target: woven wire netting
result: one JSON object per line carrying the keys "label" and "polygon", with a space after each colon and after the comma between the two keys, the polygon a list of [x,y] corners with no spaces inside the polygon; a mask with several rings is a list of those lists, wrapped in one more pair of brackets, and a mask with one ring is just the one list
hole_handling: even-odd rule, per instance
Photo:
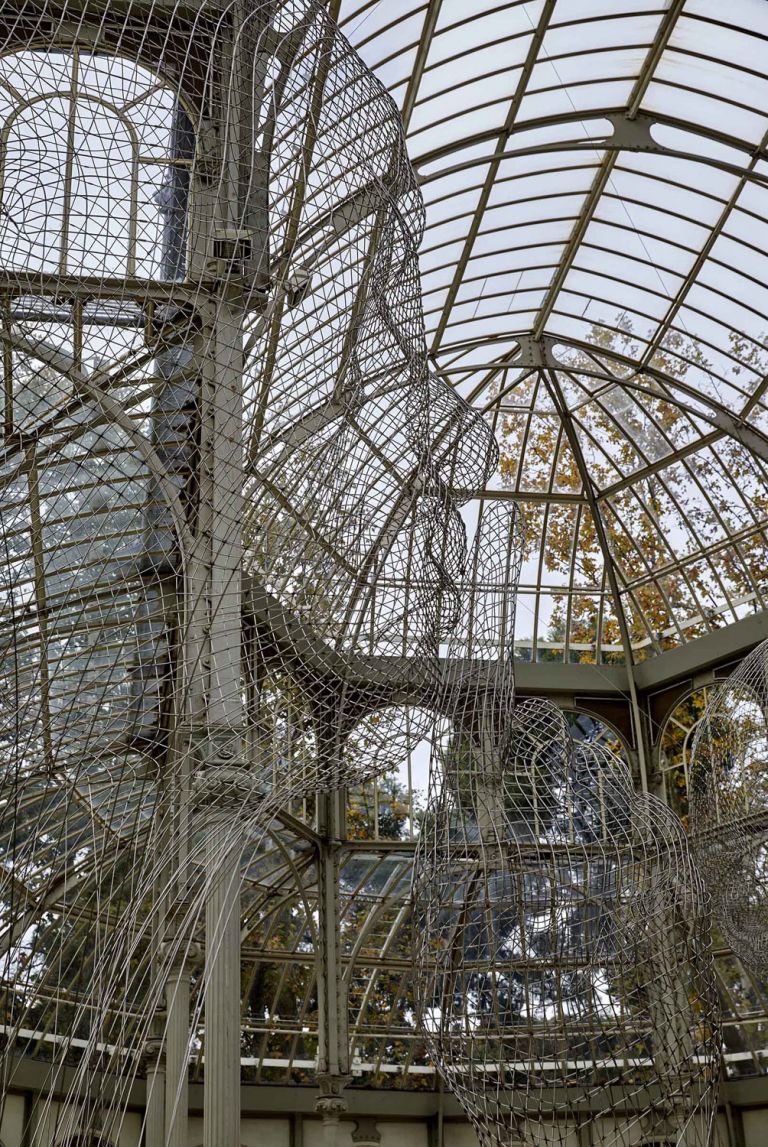
{"label": "woven wire netting", "polygon": [[735,954],[762,980],[768,976],[768,754],[768,643],[763,642],[741,662],[726,680],[714,686],[694,738],[691,759],[690,824],[692,845],[697,863],[712,899],[714,918]]}
{"label": "woven wire netting", "polygon": [[[720,1061],[717,996],[711,957],[707,904],[680,822],[660,800],[636,793],[626,764],[601,744],[574,740],[563,713],[547,700],[515,697],[510,642],[519,551],[515,554],[515,529],[500,528],[500,508],[480,523],[474,542],[475,587],[467,595],[467,614],[454,636],[454,654],[469,666],[451,692],[450,725],[431,763],[429,792],[413,877],[415,999],[430,1056],[487,1147],[511,1143],[570,1142],[578,1129],[593,1124],[601,1143],[624,1146],[642,1140],[704,1146],[712,1135]],[[488,632],[496,633],[497,662],[481,676],[471,668]]]}
{"label": "woven wire netting", "polygon": [[[27,1],[0,25],[0,112],[4,133],[0,214],[3,398],[0,732],[4,751],[0,821],[5,1087],[13,1080],[19,1050],[53,1060],[43,1117],[65,1098],[63,1133],[117,1134],[135,1080],[168,1042],[169,985],[192,981],[185,1049],[199,1051],[216,947],[203,952],[212,931],[232,929],[233,888],[268,873],[278,850],[312,884],[307,857],[272,832],[295,800],[370,778],[425,732],[425,717],[406,721],[403,696],[454,722],[424,823],[415,892],[429,929],[418,955],[420,1010],[435,1058],[485,1139],[499,1142],[526,1122],[558,1111],[557,1087],[577,1082],[619,1135],[635,1123],[667,1139],[682,1125],[705,1141],[717,1061],[700,892],[679,833],[664,811],[633,795],[626,774],[599,749],[574,745],[544,702],[515,703],[510,661],[521,527],[507,506],[481,507],[469,559],[461,504],[485,485],[496,463],[489,426],[427,368],[416,256],[424,214],[394,105],[316,3],[65,5]],[[452,654],[450,673],[439,672],[440,643]],[[311,910],[306,944],[319,945]]]}
{"label": "woven wire netting", "polygon": [[[19,1050],[54,1060],[46,1111],[57,1096],[70,1100],[63,1132],[117,1133],[134,1080],[168,1043],[169,984],[192,978],[187,1049],[198,1049],[216,946],[203,958],[206,935],[232,928],[233,887],[270,864],[270,828],[293,800],[373,776],[385,766],[387,743],[346,748],[350,732],[409,682],[436,689],[438,643],[456,622],[466,543],[458,507],[488,476],[496,463],[489,427],[427,369],[416,257],[424,215],[394,104],[316,3],[81,4],[77,7],[31,0],[0,24],[0,112],[4,134],[0,212],[0,301],[4,352],[0,680],[2,915],[5,1085],[14,1078]],[[420,736],[390,722],[392,736]]]}

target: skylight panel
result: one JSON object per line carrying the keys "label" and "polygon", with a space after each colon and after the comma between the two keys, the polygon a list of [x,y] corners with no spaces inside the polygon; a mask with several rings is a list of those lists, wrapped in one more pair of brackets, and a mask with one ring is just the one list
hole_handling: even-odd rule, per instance
{"label": "skylight panel", "polygon": [[475,134],[492,134],[494,130],[501,131],[508,101],[496,102],[479,109],[474,109],[460,113],[461,104],[457,105],[457,114],[451,115],[439,123],[428,122],[420,129],[413,128],[413,153],[416,158],[434,149],[456,144],[461,145],[468,142]]}
{"label": "skylight panel", "polygon": [[721,201],[698,194],[684,187],[668,187],[653,180],[645,180],[637,175],[627,178],[626,172],[614,171],[605,194],[605,200],[616,200],[624,211],[627,226],[634,229],[636,214],[650,208],[654,210],[661,207],[671,216],[703,227],[710,231],[718,222],[722,213],[723,205]]}
{"label": "skylight panel", "polygon": [[[433,160],[427,160],[416,164],[418,174],[424,187],[434,179],[454,177],[440,174],[444,169],[449,171],[453,168],[458,168],[462,165],[475,165],[480,171],[485,163],[489,162],[492,157],[492,146],[486,138],[481,141],[470,143],[461,142],[447,154]],[[431,146],[426,149],[428,154],[435,150]]]}
{"label": "skylight panel", "polygon": [[[704,94],[753,109],[759,112],[764,108],[768,97],[768,78],[743,71],[730,57],[727,62],[716,59],[707,59],[668,49],[660,61],[655,73],[656,81],[691,87]],[[704,47],[699,43],[697,51],[705,51]]]}
{"label": "skylight panel", "polygon": [[[562,337],[564,341],[574,339],[588,344],[594,341],[596,332],[603,332],[609,341],[625,328],[627,315],[614,307],[565,292],[561,292],[547,323],[547,333]],[[657,331],[657,323],[638,319],[633,324],[632,334],[635,345],[641,349]]]}
{"label": "skylight panel", "polygon": [[[726,61],[733,69],[748,69],[762,76],[765,62],[765,44],[763,36],[768,34],[768,23],[765,19],[765,12],[760,0],[751,5],[733,5],[725,12],[722,5],[702,5],[694,1],[686,6],[677,22],[669,41],[669,49]],[[753,10],[754,21],[750,20],[741,30],[729,26],[750,6]],[[709,7],[711,20],[694,18],[702,8]],[[691,60],[691,65],[696,66],[697,61]]]}
{"label": "skylight panel", "polygon": [[714,226],[722,214],[724,204],[722,200],[702,194],[690,187],[672,182],[661,182],[638,171],[629,171],[617,165],[609,181],[607,193],[625,200],[630,217],[636,202],[654,206],[662,205],[667,211],[708,227]]}
{"label": "skylight panel", "polygon": [[652,44],[658,28],[659,20],[657,15],[647,12],[635,14],[613,14],[604,19],[588,20],[582,18],[583,22],[565,25],[553,23],[548,29],[543,41],[541,53],[542,58],[549,59],[575,52],[591,53],[601,49],[632,46],[648,46]]}
{"label": "skylight panel", "polygon": [[391,94],[401,108],[408,82],[412,76],[413,68],[417,53],[417,47],[414,46],[404,51],[400,52],[379,64],[376,69],[377,73],[388,88]]}
{"label": "skylight panel", "polygon": [[737,202],[738,208],[749,212],[758,219],[768,219],[768,187],[763,183],[748,182],[740,191]]}
{"label": "skylight panel", "polygon": [[[713,164],[649,151],[638,153],[622,151],[616,167],[624,171],[631,171],[657,179],[657,187],[663,195],[665,186],[689,188],[724,203],[730,198],[738,186],[739,174],[721,169]],[[683,133],[663,125],[655,125],[652,133],[655,140],[662,146],[678,147],[682,144],[686,151],[690,142],[696,142],[696,154],[704,155],[703,147],[708,143],[692,133]],[[748,165],[748,157],[744,154],[717,145],[719,154],[727,153],[726,162],[735,163],[741,171]]]}
{"label": "skylight panel", "polygon": [[708,228],[685,218],[669,214],[662,205],[654,206],[633,203],[627,206],[618,198],[611,196],[602,196],[595,213],[597,219],[607,222],[614,223],[628,231],[638,231],[676,242],[697,251],[701,244],[705,242],[709,234]]}
{"label": "skylight panel", "polygon": [[504,98],[509,99],[515,90],[518,72],[511,70],[496,78],[490,84],[485,78],[472,83],[451,85],[441,93],[420,101],[415,105],[410,122],[410,129],[414,134],[430,124],[463,113],[469,107],[473,108],[486,103],[491,92],[495,103]]}
{"label": "skylight panel", "polygon": [[442,288],[449,286],[453,278],[454,270],[452,266],[448,265],[429,271],[425,270],[422,261],[422,292],[425,297]]}
{"label": "skylight panel", "polygon": [[711,417],[710,407],[696,400],[696,393],[713,398],[734,410],[740,410],[746,402],[752,385],[752,373],[730,355],[734,345],[730,339],[727,351],[693,338],[683,315],[682,323],[675,317],[659,343],[659,348],[649,356],[649,366],[674,380],[682,380],[687,388],[686,394],[682,396],[689,410],[688,417],[692,418],[702,434],[711,432],[711,424],[695,412]]}
{"label": "skylight panel", "polygon": [[[742,149],[738,145],[739,141],[735,141],[732,145],[710,137],[700,131],[688,130],[659,121],[651,125],[651,137],[662,146],[670,150],[714,160],[711,170],[717,171],[716,164],[721,164],[724,170],[729,166],[736,169],[740,173],[748,167],[751,159],[751,150],[746,140]],[[670,162],[674,162],[674,157],[670,157]],[[651,160],[652,152],[647,156]]]}
{"label": "skylight panel", "polygon": [[683,281],[683,274],[671,272],[668,268],[658,266],[657,260],[648,258],[645,252],[643,261],[624,252],[620,243],[614,251],[599,250],[590,245],[590,240],[594,241],[595,231],[599,224],[589,229],[574,263],[574,267],[597,274],[608,275],[620,281],[633,283],[635,286],[657,292],[663,291],[668,296],[672,296]]}
{"label": "skylight panel", "polygon": [[[723,372],[717,370],[717,353],[726,357],[734,352],[735,331],[731,324],[722,321],[718,313],[713,311],[711,295],[701,287],[694,287],[685,305],[679,308],[671,325],[672,332],[681,337],[688,346],[687,354],[683,353],[682,359],[702,356],[706,364],[712,362],[715,368],[708,370],[706,366],[701,364],[697,370],[695,362],[685,370],[686,381],[693,384],[704,394],[710,395],[726,406],[736,409],[744,402],[744,394],[739,390],[743,380],[737,375],[723,382]],[[695,408],[698,404],[692,396],[688,400]],[[753,340],[756,346],[763,346],[758,337]],[[701,408],[702,413],[709,413],[705,403]],[[696,302],[700,303],[698,307],[690,305]]]}
{"label": "skylight panel", "polygon": [[642,105],[646,110],[658,112],[684,122],[710,128],[715,124],[718,133],[754,144],[760,142],[768,127],[768,117],[697,91],[690,91],[681,86],[679,78],[677,83],[652,81]]}
{"label": "skylight panel", "polygon": [[457,301],[451,311],[450,326],[482,318],[491,318],[537,310],[543,301],[546,291],[547,283],[536,286],[521,286],[508,295],[480,294],[464,302]]}
{"label": "skylight panel", "polygon": [[[753,276],[744,274],[736,267],[723,265],[722,261],[715,263],[709,258],[703,266],[697,280],[702,285],[716,290],[735,304],[747,306],[758,314],[758,323],[763,316],[768,316],[768,288],[765,284],[765,278],[761,281]],[[768,330],[768,318],[763,318],[764,327]]]}
{"label": "skylight panel", "polygon": [[[432,201],[427,200],[426,205],[427,226],[432,227],[444,222],[448,219],[471,214],[476,207],[480,194],[480,188],[476,187],[469,190],[457,189],[455,194],[445,195],[444,181],[429,186],[431,191],[444,193]],[[466,188],[466,178],[462,181]]]}
{"label": "skylight panel", "polygon": [[422,0],[387,0],[386,4],[375,2],[361,3],[360,0],[343,0],[340,15],[340,26],[348,37],[353,36],[359,52],[360,47],[382,31],[401,24],[405,20],[419,12],[423,15],[426,5]]}
{"label": "skylight panel", "polygon": [[[436,286],[429,290],[423,290],[422,292],[424,307],[425,325],[428,331],[434,330],[436,326],[435,316],[439,317],[441,313],[449,292],[449,288],[446,284],[445,286]],[[452,276],[448,276],[449,282]]]}
{"label": "skylight panel", "polygon": [[563,243],[536,243],[524,245],[516,243],[514,247],[494,254],[484,253],[474,253],[468,262],[464,280],[480,278],[484,276],[494,276],[515,275],[524,270],[541,266],[552,267],[557,265],[562,255]]}
{"label": "skylight panel", "polygon": [[658,280],[653,288],[642,289],[632,282],[607,276],[606,274],[573,267],[566,278],[564,289],[580,293],[588,299],[611,301],[628,313],[636,313],[645,317],[661,318],[667,310],[669,303],[668,295],[660,293]]}
{"label": "skylight panel", "polygon": [[497,196],[497,189],[518,178],[531,176],[541,173],[552,179],[571,178],[568,174],[571,170],[578,171],[582,169],[593,174],[604,153],[590,147],[583,150],[551,150],[540,154],[532,153],[505,156],[499,163],[494,188],[492,195]]}
{"label": "skylight panel", "polygon": [[419,89],[419,97],[424,100],[435,94],[453,87],[457,87],[477,77],[482,77],[487,88],[495,87],[502,83],[507,73],[517,73],[524,62],[527,50],[527,41],[522,38],[508,38],[498,42],[493,40],[479,48],[467,51],[441,64],[426,67]]}
{"label": "skylight panel", "polygon": [[[598,145],[613,136],[614,131],[612,123],[604,117],[594,116],[581,119],[568,119],[561,123],[534,125],[524,124],[517,121],[506,148],[507,152],[514,154],[519,151],[541,149],[561,144],[567,148],[567,143],[574,142],[581,145],[588,141],[593,141]],[[587,149],[587,154],[592,155],[591,150]]]}
{"label": "skylight panel", "polygon": [[[600,17],[608,17],[615,18],[617,9],[616,0],[559,0],[552,22],[553,26],[584,23]],[[658,19],[664,12],[663,0],[624,0],[624,19],[631,16],[654,15]]]}
{"label": "skylight panel", "polygon": [[686,275],[691,268],[695,259],[695,249],[688,249],[675,242],[663,240],[654,234],[636,227],[629,231],[626,215],[622,212],[623,222],[593,219],[587,228],[582,247],[592,245],[599,250],[615,251],[638,263],[646,262],[657,268],[662,276],[667,269],[678,275]]}
{"label": "skylight panel", "polygon": [[509,271],[495,275],[487,275],[469,280],[465,277],[456,295],[456,304],[467,303],[484,298],[495,298],[504,297],[512,301],[519,292],[530,290],[538,290],[546,288],[551,278],[551,266],[530,267],[526,270]]}
{"label": "skylight panel", "polygon": [[740,0],[739,5],[732,5],[724,12],[721,0],[687,0],[686,11],[689,15],[750,30],[762,36],[768,36],[768,12],[762,0]]}
{"label": "skylight panel", "polygon": [[[523,200],[545,196],[582,194],[588,191],[594,178],[595,166],[582,166],[575,169],[548,171],[526,175],[522,174],[514,178],[496,179],[490,193],[487,211],[491,211],[496,208],[507,210],[510,204]],[[500,170],[505,169],[502,163]]]}
{"label": "skylight panel", "polygon": [[[612,338],[629,326],[634,334],[646,341],[654,338],[658,328],[658,319],[655,314],[650,316],[643,312],[637,306],[634,310],[617,305],[615,298],[608,298],[562,289],[559,293],[552,314],[559,313],[570,318],[588,319],[591,324],[585,341],[590,341],[594,338],[595,326],[600,326],[613,333]],[[546,331],[553,333],[561,333],[559,328],[548,319]]]}
{"label": "skylight panel", "polygon": [[456,243],[439,246],[431,246],[425,242],[419,253],[419,257],[422,270],[422,274],[455,262],[463,248],[463,243]]}
{"label": "skylight panel", "polygon": [[[759,400],[753,407],[746,416],[746,420],[753,426],[760,430],[763,434],[768,436],[768,409],[765,404],[764,400]],[[764,462],[761,468],[758,464],[759,460],[753,456],[750,463],[755,475],[759,471],[762,482],[766,482],[766,466]],[[765,371],[757,378],[758,389],[762,389],[765,378]]]}
{"label": "skylight panel", "polygon": [[737,206],[729,215],[723,228],[723,235],[739,243],[739,258],[745,258],[744,249],[749,248],[759,252],[768,251],[768,219],[764,219],[743,211]]}
{"label": "skylight panel", "polygon": [[441,7],[428,60],[428,66],[439,62],[469,49],[499,42],[517,35],[524,39],[532,34],[538,24],[544,5],[544,0],[532,0],[528,3],[502,4],[497,1],[492,7],[488,4],[485,11],[476,9],[473,4],[471,11],[463,0],[444,0]]}
{"label": "skylight panel", "polygon": [[553,59],[545,57],[534,65],[529,86],[530,93],[554,86],[589,85],[611,80],[636,77],[647,53],[647,45],[639,47],[618,47],[599,52],[587,51],[583,53],[569,54]]}
{"label": "skylight panel", "polygon": [[[355,31],[355,39],[356,49],[369,67],[374,68],[378,73],[384,63],[407,49],[418,44],[424,21],[424,8],[414,11],[414,5],[402,0],[406,7],[406,13],[393,24],[391,9],[389,3],[377,7],[382,16],[387,16],[386,24],[372,34],[368,30],[368,21],[364,17]],[[346,35],[351,35],[351,29],[344,29]]]}
{"label": "skylight panel", "polygon": [[540,219],[536,222],[523,224],[510,233],[510,229],[478,235],[473,248],[474,257],[486,254],[492,254],[509,247],[548,244],[567,240],[571,233],[574,216],[569,217],[560,217],[549,220]]}
{"label": "skylight panel", "polygon": [[687,298],[688,305],[700,309],[707,316],[744,336],[753,338],[757,342],[765,342],[768,338],[765,315],[750,303],[745,302],[741,303],[735,298],[730,297],[718,287],[716,292],[700,280],[693,284]]}
{"label": "skylight panel", "polygon": [[483,234],[517,227],[524,223],[544,220],[550,218],[575,217],[584,201],[584,192],[575,191],[557,196],[526,197],[489,209],[484,213],[480,233]]}
{"label": "skylight panel", "polygon": [[542,91],[528,95],[522,100],[518,119],[520,123],[573,112],[589,112],[604,108],[619,108],[625,105],[634,85],[634,81],[627,80],[597,82],[593,84],[562,88],[558,87],[549,91]]}
{"label": "skylight panel", "polygon": [[[529,329],[536,316],[537,308],[535,304],[530,309],[512,308],[503,315],[451,321],[447,324],[446,333],[442,341],[444,346],[459,345],[463,342],[499,336],[504,336]],[[526,296],[527,302],[531,296]]]}
{"label": "skylight panel", "polygon": [[445,245],[466,235],[468,224],[468,218],[465,214],[430,226],[429,235],[430,245]]}

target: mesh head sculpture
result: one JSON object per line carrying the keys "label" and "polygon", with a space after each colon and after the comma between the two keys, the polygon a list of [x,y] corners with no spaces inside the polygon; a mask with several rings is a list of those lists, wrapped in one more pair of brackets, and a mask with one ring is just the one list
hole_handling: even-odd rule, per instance
{"label": "mesh head sculpture", "polygon": [[[436,681],[437,644],[455,609],[465,539],[457,507],[494,467],[490,431],[446,386],[428,375],[416,259],[423,211],[394,105],[313,0],[180,3],[26,0],[0,27],[0,274],[3,357],[3,456],[0,498],[0,737],[2,741],[2,951],[6,985],[5,1080],[26,1040],[49,1040],[54,1060],[49,1091],[72,1099],[65,1132],[118,1129],[134,1076],[149,1062],[148,1135],[181,1147],[188,1050],[205,1007],[206,1144],[237,1141],[239,1115],[227,1096],[239,1077],[239,886],[245,842],[252,855],[280,807],[297,794],[326,790],[379,769],[379,755],[345,752],[346,735],[412,677]],[[367,668],[366,658],[400,655],[392,675]],[[189,1001],[189,967],[197,969],[197,996]]]}
{"label": "mesh head sculpture", "polygon": [[714,916],[733,951],[762,979],[768,976],[768,674],[768,643],[763,642],[746,658],[726,680],[714,688],[693,743],[690,812],[691,836],[695,858],[712,899]]}
{"label": "mesh head sculpture", "polygon": [[595,1121],[600,1143],[623,1146],[644,1139],[704,1147],[711,1134],[719,1061],[716,1010],[703,897],[680,824],[660,801],[635,794],[626,765],[599,744],[573,741],[563,715],[547,701],[515,698],[510,654],[515,565],[498,541],[514,535],[514,527],[501,528],[499,508],[482,520],[475,539],[476,565],[484,570],[454,642],[474,661],[478,643],[495,631],[497,661],[449,683],[447,711],[456,714],[452,731],[431,770],[429,800],[414,873],[415,994],[430,1054],[487,1147],[534,1142],[570,1143],[576,1127]]}

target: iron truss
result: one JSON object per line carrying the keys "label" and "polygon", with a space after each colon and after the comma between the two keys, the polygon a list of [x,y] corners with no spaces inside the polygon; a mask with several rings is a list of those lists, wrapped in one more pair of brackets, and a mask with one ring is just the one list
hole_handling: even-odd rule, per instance
{"label": "iron truss", "polygon": [[[663,787],[665,736],[680,707],[768,633],[765,610],[768,467],[768,306],[764,236],[768,218],[768,118],[765,113],[767,14],[757,2],[719,6],[704,0],[577,6],[564,0],[461,4],[330,0],[328,12],[393,94],[401,110],[428,217],[420,260],[432,367],[493,427],[502,453],[498,470],[471,491],[468,518],[487,500],[514,500],[526,514],[528,536],[518,612],[518,692],[546,696],[594,722],[587,735],[614,738],[649,789]],[[417,829],[422,748],[398,764],[403,788],[396,796],[379,780],[337,793],[333,811],[305,795],[283,810],[248,862],[242,898],[244,1078],[257,1083],[312,1082],[318,1053],[317,958],[322,918],[339,939],[333,973],[349,997],[351,1084],[431,1090],[435,1079],[413,1020],[410,981],[408,889]],[[147,331],[150,361],[155,310],[175,311],[161,333],[165,348],[185,341],[188,296],[182,285],[140,286],[148,308],[118,316],[94,308],[126,293],[127,279],[66,282],[23,281],[4,271],[0,283],[13,322],[51,322],[50,307],[65,307],[78,345],[90,323]],[[246,624],[281,667],[359,689],[362,697],[385,688],[393,704],[417,706],[427,700],[421,686],[388,661],[343,656],[294,632],[292,615],[246,586]],[[726,1059],[731,1077],[763,1073],[768,1059],[768,997],[722,947],[718,967],[726,1011]],[[327,396],[314,400],[311,375],[296,371],[296,385],[266,446],[278,455],[327,430],[344,411]],[[86,890],[93,877],[86,864],[57,867],[54,852],[40,885],[14,874],[29,921],[66,909],[73,880]],[[299,239],[311,259],[328,226],[352,230],[371,213],[365,187]],[[24,1031],[28,1056],[45,1060],[55,1039],[55,1007],[41,1007],[45,1022]],[[68,855],[76,857],[83,834],[76,803],[94,801],[86,782],[69,800]],[[97,851],[102,857],[121,851],[121,833],[105,818]],[[331,853],[339,876],[336,897],[328,897],[321,868]],[[88,379],[91,401],[102,399],[97,372]],[[16,335],[8,346],[35,355]]]}

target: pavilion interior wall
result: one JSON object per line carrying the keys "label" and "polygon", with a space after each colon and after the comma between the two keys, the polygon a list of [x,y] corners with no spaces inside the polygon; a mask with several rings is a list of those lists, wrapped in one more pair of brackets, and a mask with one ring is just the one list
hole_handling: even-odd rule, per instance
{"label": "pavilion interior wall", "polygon": [[[377,1118],[365,1121],[380,1137],[379,1147],[478,1147],[478,1141],[470,1124],[461,1117],[451,1116],[443,1120],[441,1137],[436,1118]],[[324,1147],[322,1121],[311,1115],[285,1112],[243,1117],[241,1124],[241,1147]],[[62,1116],[59,1103],[47,1104],[47,1110],[31,1120],[31,1132],[24,1136],[25,1111],[35,1108],[35,1096],[28,1091],[9,1094],[0,1128],[0,1147],[63,1147],[55,1127]],[[718,1112],[713,1147],[765,1147],[765,1132],[768,1110],[767,1105],[740,1108],[731,1106],[731,1136],[725,1110]],[[583,1128],[581,1136],[574,1124],[564,1139],[562,1127],[553,1138],[540,1138],[541,1146],[556,1141],[559,1147],[602,1147],[598,1128]],[[127,1112],[118,1141],[111,1147],[141,1147],[143,1112],[135,1108]],[[375,1147],[374,1143],[361,1140],[355,1119],[340,1121],[336,1139],[337,1147]],[[187,1147],[200,1147],[203,1141],[202,1111],[192,1111],[188,1125]],[[627,1147],[646,1147],[640,1130]],[[380,1108],[386,1100],[381,1094],[376,1095],[376,1106]],[[610,1129],[606,1120],[605,1133],[608,1142]]]}

